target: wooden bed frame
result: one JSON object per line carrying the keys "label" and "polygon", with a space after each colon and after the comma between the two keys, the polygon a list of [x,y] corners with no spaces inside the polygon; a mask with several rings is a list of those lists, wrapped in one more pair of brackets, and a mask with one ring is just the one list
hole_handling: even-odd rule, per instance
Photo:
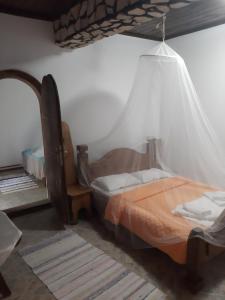
{"label": "wooden bed frame", "polygon": [[[152,139],[147,141],[146,146],[146,153],[140,153],[134,150],[126,148],[121,148],[115,149],[109,152],[100,159],[89,164],[88,155],[88,145],[81,145],[77,146],[77,166],[78,180],[81,185],[86,185],[87,178],[89,182],[98,177],[127,172],[128,173],[155,167],[160,168],[160,166],[157,162],[156,157],[156,144],[160,140]],[[202,264],[217,256],[225,251],[225,247],[216,246],[205,240],[206,239],[204,231],[200,228],[194,228],[190,233],[187,244],[187,261],[185,266],[187,271],[187,274],[185,279],[187,287],[194,293],[201,289],[203,284],[203,280],[199,274]],[[224,240],[225,234],[225,229],[224,229],[217,233],[217,239],[221,236]],[[224,224],[225,228],[225,214],[221,217],[217,224],[217,225]],[[121,164],[121,160],[126,163]]]}

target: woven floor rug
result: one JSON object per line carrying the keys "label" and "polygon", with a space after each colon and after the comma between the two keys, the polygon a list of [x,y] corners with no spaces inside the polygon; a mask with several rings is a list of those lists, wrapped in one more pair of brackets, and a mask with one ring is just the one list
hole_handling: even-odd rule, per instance
{"label": "woven floor rug", "polygon": [[90,244],[73,231],[67,230],[49,239],[24,249],[19,252],[22,257],[32,270],[47,287],[56,298],[62,300],[108,300],[112,299],[116,300],[159,299],[154,296],[156,288],[154,286],[126,268],[99,249]]}
{"label": "woven floor rug", "polygon": [[29,189],[37,188],[38,186],[37,184],[31,176],[20,176],[15,178],[11,178],[5,179],[0,181],[0,192],[4,194],[13,193],[11,192],[16,192]]}
{"label": "woven floor rug", "polygon": [[[19,173],[17,172],[9,174],[3,175],[0,175],[0,183],[2,180],[16,178],[24,176],[26,176],[26,173],[23,171],[19,172]],[[0,174],[2,174],[2,173],[1,171]],[[4,171],[3,173],[4,174]]]}

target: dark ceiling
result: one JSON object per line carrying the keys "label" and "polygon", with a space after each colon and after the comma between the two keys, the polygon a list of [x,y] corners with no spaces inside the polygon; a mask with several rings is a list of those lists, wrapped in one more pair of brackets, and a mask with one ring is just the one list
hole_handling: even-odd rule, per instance
{"label": "dark ceiling", "polygon": [[[172,10],[167,14],[166,25],[166,39],[168,39],[189,33],[215,26],[225,23],[225,0],[200,0],[190,5],[176,10]],[[162,34],[160,30],[156,28],[156,25],[162,21],[156,18],[151,21],[143,23],[143,24],[136,27],[130,31],[123,34],[147,39],[158,40],[162,40]]]}
{"label": "dark ceiling", "polygon": [[[166,29],[166,39],[168,39],[196,31],[225,23],[225,0],[199,0],[188,6],[178,9],[173,10],[167,14]],[[0,12],[33,18],[51,21],[57,19],[62,14],[68,11],[78,0],[0,0]],[[125,33],[124,34],[147,39],[160,40],[162,39],[161,33],[159,29],[156,29],[156,25],[160,22],[160,19],[156,18],[151,21],[144,23]]]}
{"label": "dark ceiling", "polygon": [[0,12],[5,13],[21,16],[44,20],[52,21],[58,18],[62,14],[68,11],[78,0],[0,0]]}

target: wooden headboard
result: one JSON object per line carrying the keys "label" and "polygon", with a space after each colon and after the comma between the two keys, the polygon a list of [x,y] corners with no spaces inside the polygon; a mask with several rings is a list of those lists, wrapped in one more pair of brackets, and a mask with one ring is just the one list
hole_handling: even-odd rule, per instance
{"label": "wooden headboard", "polygon": [[77,145],[77,152],[78,180],[80,184],[85,185],[86,181],[90,182],[98,177],[128,172],[128,173],[159,166],[156,160],[156,139],[150,139],[146,144],[146,153],[141,153],[129,148],[118,148],[111,151],[106,154],[100,159],[89,164],[88,153],[88,145]]}

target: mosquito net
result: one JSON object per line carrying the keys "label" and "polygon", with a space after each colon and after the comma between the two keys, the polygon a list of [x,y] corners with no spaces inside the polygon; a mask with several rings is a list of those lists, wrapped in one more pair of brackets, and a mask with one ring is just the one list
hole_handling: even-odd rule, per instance
{"label": "mosquito net", "polygon": [[146,242],[154,246],[165,244],[183,242],[188,236],[193,228],[201,226],[204,230],[204,237],[217,244],[225,244],[218,232],[223,230],[223,211],[225,207],[225,153],[207,117],[201,107],[199,99],[183,59],[164,42],[153,49],[147,54],[140,57],[136,74],[131,92],[126,107],[111,132],[103,139],[88,145],[89,165],[80,163],[81,170],[87,184],[106,190],[110,196],[107,201],[104,212],[104,218],[114,225],[121,225]]}

